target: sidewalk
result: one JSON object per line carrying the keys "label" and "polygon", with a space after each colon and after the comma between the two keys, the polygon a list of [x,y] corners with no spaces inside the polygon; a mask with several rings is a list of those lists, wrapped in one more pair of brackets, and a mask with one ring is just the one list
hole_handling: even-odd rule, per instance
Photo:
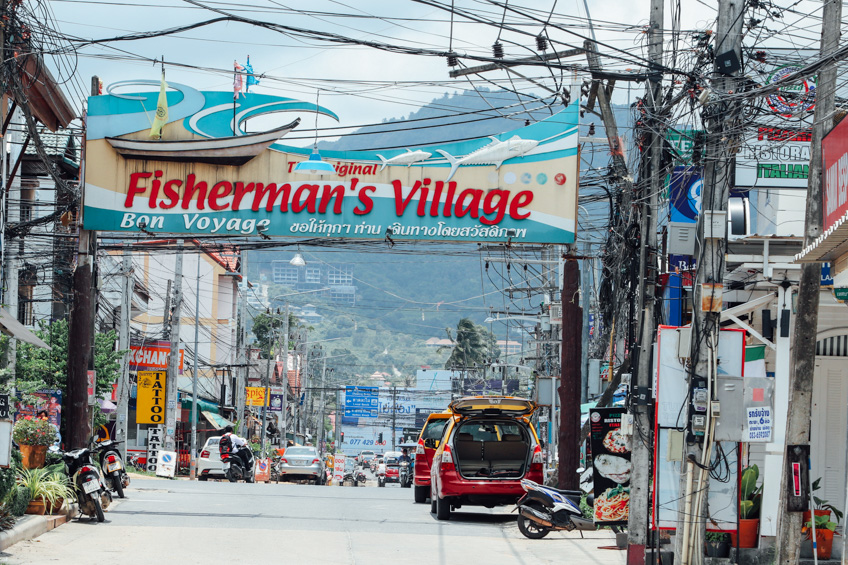
{"label": "sidewalk", "polygon": [[[0,532],[0,552],[21,541],[31,540],[68,522],[79,513],[75,503],[67,506],[62,514],[54,515],[25,515],[18,518],[15,525],[12,529]],[[108,509],[103,510],[107,513],[120,503],[121,499],[115,498]]]}

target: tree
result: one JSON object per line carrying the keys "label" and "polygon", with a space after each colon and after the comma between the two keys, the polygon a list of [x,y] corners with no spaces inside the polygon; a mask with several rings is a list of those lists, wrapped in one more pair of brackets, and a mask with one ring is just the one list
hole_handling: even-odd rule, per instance
{"label": "tree", "polygon": [[[275,348],[280,335],[283,331],[284,325],[284,314],[260,313],[253,319],[253,333],[256,338],[256,344],[259,348],[265,359],[270,358],[271,350]],[[299,325],[299,319],[294,315],[289,313],[289,333],[292,334],[292,330]],[[290,341],[289,348],[293,349],[294,344]]]}
{"label": "tree", "polygon": [[[39,323],[40,328],[33,332],[50,346],[49,351],[24,342],[18,343],[15,380],[15,388],[31,392],[41,388],[60,389],[65,395],[67,386],[67,370],[69,325],[67,320],[61,320],[51,323],[44,321]],[[116,351],[117,333],[113,331],[95,334],[94,359],[94,366],[96,373],[96,396],[111,391],[111,385],[116,382],[120,374],[120,364],[124,351]]]}
{"label": "tree", "polygon": [[446,330],[454,345],[452,352],[445,365],[446,369],[461,368],[474,368],[489,364],[494,360],[500,357],[500,352],[495,336],[483,326],[476,325],[470,318],[464,318],[459,321],[456,331],[456,339],[452,339],[450,328]]}

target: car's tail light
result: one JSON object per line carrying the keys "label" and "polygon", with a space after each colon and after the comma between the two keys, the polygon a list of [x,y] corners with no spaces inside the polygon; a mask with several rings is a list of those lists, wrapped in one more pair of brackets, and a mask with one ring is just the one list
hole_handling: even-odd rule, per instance
{"label": "car's tail light", "polygon": [[312,461],[312,464],[315,464],[320,462],[320,459],[317,458]]}
{"label": "car's tail light", "polygon": [[114,455],[111,455],[111,454],[107,456],[107,461],[110,463],[115,463],[117,459],[118,458]]}
{"label": "car's tail light", "polygon": [[288,463],[287,459],[283,458],[282,459],[281,457],[280,462],[284,464],[288,464]]}
{"label": "car's tail light", "polygon": [[441,469],[449,471],[455,470],[455,464],[453,459],[451,450],[449,446],[444,446],[443,452],[441,456]]}
{"label": "car's tail light", "polygon": [[416,449],[416,455],[421,455],[425,454],[424,440],[420,439],[418,442]]}
{"label": "car's tail light", "polygon": [[543,460],[542,450],[540,446],[536,445],[534,449],[531,461],[530,471],[537,472],[542,472]]}
{"label": "car's tail light", "polygon": [[203,458],[209,458],[210,454],[211,453],[207,450],[203,450],[201,453],[200,457]]}

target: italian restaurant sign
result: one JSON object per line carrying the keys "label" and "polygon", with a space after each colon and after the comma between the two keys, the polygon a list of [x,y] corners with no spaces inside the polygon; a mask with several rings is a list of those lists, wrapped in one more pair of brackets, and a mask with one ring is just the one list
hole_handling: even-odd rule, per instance
{"label": "italian restaurant sign", "polygon": [[848,122],[843,118],[824,138],[822,142],[823,180],[824,187],[823,194],[823,226],[825,230],[832,226],[848,212]]}
{"label": "italian restaurant sign", "polygon": [[495,137],[433,146],[381,151],[322,151],[322,158],[334,167],[334,174],[319,176],[297,173],[293,167],[308,157],[308,151],[275,142],[298,123],[257,134],[232,135],[234,113],[238,122],[272,112],[316,112],[335,117],[329,110],[305,102],[253,93],[238,101],[235,113],[231,93],[197,91],[184,85],[171,84],[178,92],[168,92],[170,122],[164,127],[161,140],[150,140],[148,115],[156,111],[157,92],[128,95],[109,94],[90,98],[87,122],[84,227],[92,230],[235,236],[253,235],[408,240],[574,243],[578,168],[576,103],[545,120]]}

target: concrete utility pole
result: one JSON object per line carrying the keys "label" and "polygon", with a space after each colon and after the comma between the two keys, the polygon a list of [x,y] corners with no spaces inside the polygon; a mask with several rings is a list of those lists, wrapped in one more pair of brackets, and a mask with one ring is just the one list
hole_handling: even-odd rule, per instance
{"label": "concrete utility pole", "polygon": [[560,489],[579,490],[579,477],[577,473],[580,463],[579,437],[580,433],[580,415],[582,314],[578,296],[580,275],[578,261],[572,258],[566,260],[564,266],[562,295],[561,293],[562,311],[561,380],[559,390],[560,417],[558,455],[558,485]]}
{"label": "concrete utility pole", "polygon": [[123,247],[122,272],[123,279],[122,284],[121,318],[119,332],[119,349],[125,351],[121,361],[121,374],[117,384],[117,395],[118,405],[117,409],[116,440],[121,441],[120,449],[124,461],[126,461],[126,450],[128,407],[130,392],[129,374],[130,346],[130,329],[133,287],[133,275],[131,246],[125,243]]}
{"label": "concrete utility pole", "polygon": [[[80,229],[79,236],[77,266],[73,274],[73,307],[70,315],[68,348],[70,353],[68,363],[67,397],[64,410],[67,421],[67,448],[74,449],[87,446],[90,433],[88,414],[88,371],[92,359],[93,297],[93,250],[95,249],[97,234],[88,230]],[[91,83],[91,95],[96,96],[99,89],[99,77],[93,76]]]}
{"label": "concrete utility pole", "polygon": [[235,418],[238,435],[244,436],[245,425],[244,420],[246,386],[249,361],[246,346],[246,305],[248,287],[247,274],[247,256],[245,251],[240,251],[240,258],[241,276],[237,314],[236,353],[236,389],[233,395],[236,414]]}
{"label": "concrete utility pole", "polygon": [[396,441],[395,434],[397,411],[397,406],[396,402],[397,392],[396,386],[392,386],[392,413],[391,424],[392,446],[392,450],[395,451],[396,449]]}
{"label": "concrete utility pole", "polygon": [[[821,265],[817,263],[802,263],[796,304],[795,341],[791,354],[789,410],[786,424],[785,445],[808,445],[810,440],[812,400],[821,276]],[[821,146],[823,138],[833,127],[837,68],[835,60],[818,72],[808,183],[804,246],[810,245],[822,234],[822,155]],[[798,512],[787,512],[787,494],[789,487],[785,470],[782,475],[775,558],[775,565],[786,565],[798,563],[802,538],[802,514]],[[823,59],[839,48],[840,28],[842,21],[842,0],[825,1],[822,14],[822,34],[820,55]],[[843,551],[843,564],[847,560]]]}
{"label": "concrete utility pole", "polygon": [[288,300],[285,304],[285,315],[283,325],[283,371],[281,419],[282,420],[280,430],[281,435],[282,447],[287,447],[287,402],[289,382],[288,377],[289,338],[290,327],[289,326],[289,319],[290,313]]}
{"label": "concrete utility pole", "polygon": [[643,241],[640,251],[639,296],[643,304],[637,368],[631,379],[631,408],[634,424],[631,459],[632,463],[628,528],[628,549],[627,564],[632,565],[644,565],[647,540],[651,490],[652,426],[648,408],[649,391],[652,385],[652,356],[654,337],[656,332],[654,311],[656,290],[657,210],[657,200],[666,177],[660,172],[664,133],[662,120],[655,118],[662,92],[662,73],[657,68],[662,62],[664,0],[651,0],[650,23],[648,34],[649,59],[653,67],[650,71],[650,79],[646,88],[645,105],[650,133],[650,152],[641,169],[640,186],[649,193],[647,200],[643,197],[641,230]]}
{"label": "concrete utility pole", "polygon": [[169,354],[166,384],[166,400],[164,446],[164,451],[176,451],[176,403],[177,399],[180,356],[179,352],[181,311],[182,303],[184,241],[178,238],[174,280],[173,313],[171,317],[170,334],[170,350]]}
{"label": "concrete utility pole", "polygon": [[194,318],[195,318],[194,362],[192,380],[191,444],[190,449],[190,479],[196,478],[197,456],[197,397],[199,362],[199,321],[200,315],[199,306],[201,253],[198,253],[196,258],[197,262],[196,275],[196,294]]}
{"label": "concrete utility pole", "polygon": [[[682,455],[683,467],[680,479],[681,497],[678,501],[677,541],[675,551],[675,564],[702,563],[703,554],[702,545],[706,524],[705,509],[709,486],[709,475],[704,466],[708,467],[712,442],[711,433],[714,426],[709,407],[703,412],[696,412],[692,403],[695,389],[714,390],[711,384],[715,374],[722,291],[720,287],[713,292],[704,288],[704,284],[721,284],[723,280],[727,237],[726,212],[732,174],[732,160],[738,145],[735,141],[738,136],[740,103],[737,98],[738,71],[727,71],[720,65],[724,55],[735,54],[737,63],[741,66],[741,47],[745,0],[719,0],[715,47],[716,62],[714,68],[711,97],[704,110],[707,134],[705,167],[702,194],[702,212],[699,217],[698,232],[700,250],[695,291],[688,384],[690,392],[687,406],[686,433]],[[710,212],[720,214],[712,218]]]}

